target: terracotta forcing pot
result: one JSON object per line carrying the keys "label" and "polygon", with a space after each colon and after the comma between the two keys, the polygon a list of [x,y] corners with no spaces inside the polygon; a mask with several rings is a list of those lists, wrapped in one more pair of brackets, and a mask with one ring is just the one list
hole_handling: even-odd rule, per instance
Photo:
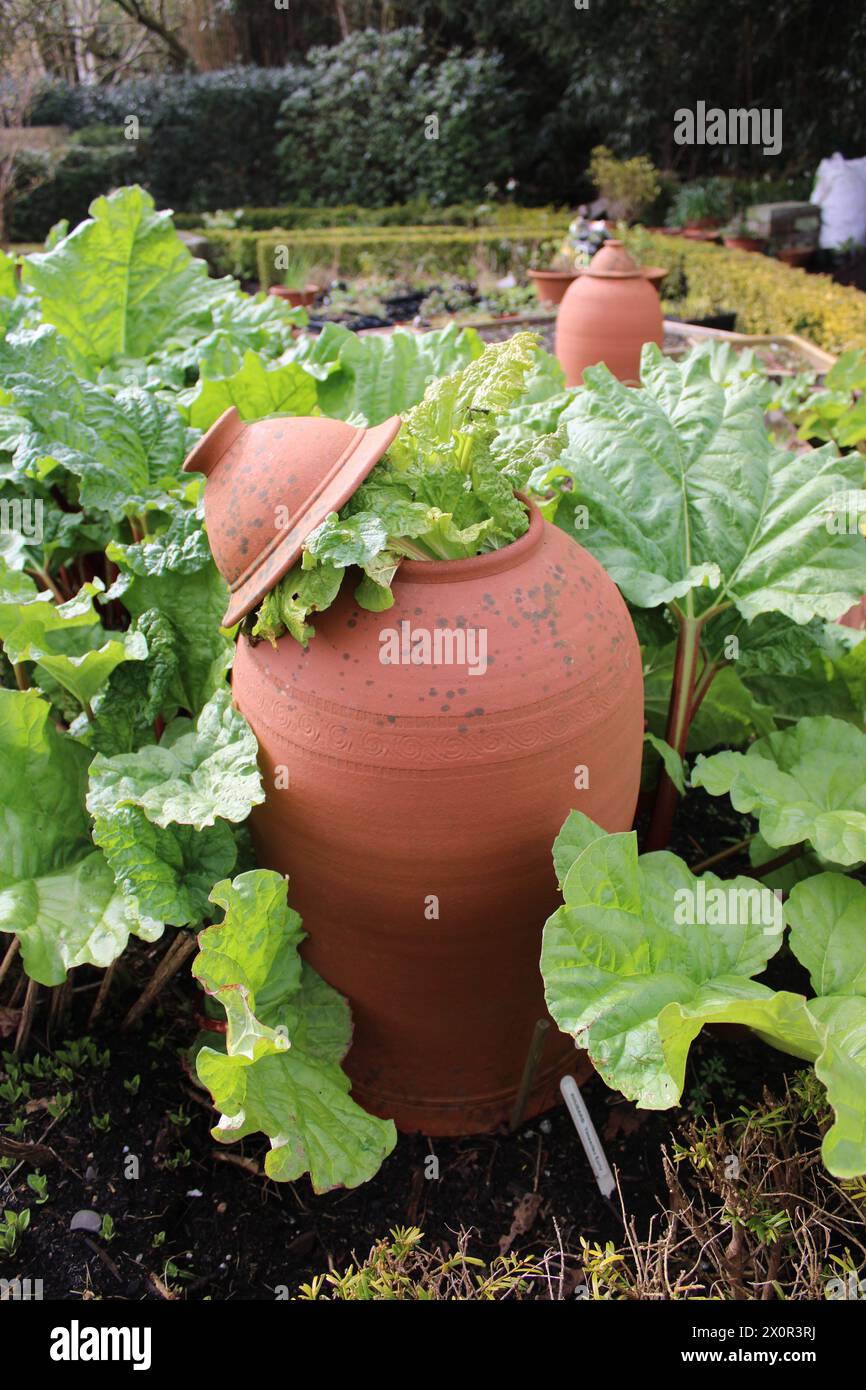
{"label": "terracotta forcing pot", "polygon": [[[611,831],[630,828],[638,792],[644,731],[641,658],[631,619],[615,585],[591,556],[532,507],[529,531],[511,546],[467,560],[402,563],[393,583],[394,607],[378,614],[357,607],[349,575],[333,607],[314,617],[316,634],[306,651],[289,636],[272,646],[240,638],[233,675],[234,699],[257,735],[266,799],[250,821],[260,864],[290,875],[290,901],[304,919],[306,959],[351,1002],[355,1036],[345,1064],[357,1102],[408,1130],[449,1136],[490,1130],[507,1118],[514,1103],[535,1023],[547,1017],[539,965],[542,924],[560,901],[549,851],[568,810],[577,806]],[[324,445],[310,427],[352,428],[336,421],[269,420],[237,429],[229,411],[189,464],[208,475],[206,511],[216,562],[232,579],[234,613],[244,606],[237,583],[237,539],[252,531],[244,600],[257,590],[255,554],[274,566],[266,519],[274,495],[292,489],[312,443],[320,448],[319,470],[338,491],[347,485],[346,465],[332,466],[337,448],[366,470],[395,423]],[[530,1116],[558,1101],[558,1078],[568,1069],[584,1080],[591,1068],[570,1040],[551,1026],[525,1114]],[[302,488],[298,510],[311,513]],[[304,488],[316,491],[309,469]]]}
{"label": "terracotta forcing pot", "polygon": [[[291,898],[309,934],[305,957],[352,1004],[355,1039],[346,1063],[357,1102],[407,1129],[440,1136],[488,1130],[507,1118],[513,1104],[534,1025],[546,1013],[538,961],[543,922],[559,901],[549,850],[570,807],[577,806],[612,831],[630,827],[639,785],[642,735],[642,677],[638,646],[627,610],[614,584],[590,555],[534,512],[530,531],[510,547],[465,561],[404,563],[394,583],[395,607],[378,615],[359,608],[347,583],[333,608],[316,618],[316,635],[305,652],[289,637],[272,647],[240,640],[234,672],[234,698],[257,735],[267,798],[251,820],[260,863],[290,875]],[[572,1042],[552,1028],[526,1115],[555,1103],[558,1077],[579,1063]],[[441,660],[421,645],[442,642]],[[429,662],[406,664],[414,649]]]}
{"label": "terracotta forcing pot", "polygon": [[528,270],[528,275],[536,290],[540,302],[557,305],[561,302],[567,290],[577,277],[577,271],[573,269],[564,271],[550,270]]}
{"label": "terracotta forcing pot", "polygon": [[566,292],[556,321],[555,350],[569,386],[581,384],[585,367],[603,361],[620,380],[631,383],[638,382],[641,347],[649,341],[662,345],[663,323],[659,295],[620,241],[609,240],[594,256],[589,266],[579,271],[577,280]]}

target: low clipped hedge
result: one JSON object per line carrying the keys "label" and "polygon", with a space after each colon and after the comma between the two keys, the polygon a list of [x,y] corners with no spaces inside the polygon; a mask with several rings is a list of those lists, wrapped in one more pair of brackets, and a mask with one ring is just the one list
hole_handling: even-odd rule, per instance
{"label": "low clipped hedge", "polygon": [[866,294],[850,287],[838,285],[827,276],[812,274],[758,254],[726,249],[714,244],[646,232],[642,227],[625,233],[627,246],[642,262],[667,266],[670,271],[663,290],[665,311],[691,319],[708,316],[723,310],[736,311],[738,331],[756,334],[799,333],[833,354],[854,347],[866,347]]}
{"label": "low clipped hedge", "polygon": [[[563,232],[574,214],[568,207],[545,206],[528,208],[511,203],[466,203],[438,206],[417,200],[384,207],[365,207],[355,204],[324,206],[289,204],[267,207],[246,207],[227,210],[236,218],[235,226],[218,230],[243,230],[271,232],[275,229],[323,229],[341,227],[417,227],[422,226],[528,228],[548,229],[552,232]],[[175,224],[181,230],[200,230],[202,223],[202,213],[174,213]]]}
{"label": "low clipped hedge", "polygon": [[370,228],[355,226],[312,229],[272,229],[265,235],[252,231],[211,229],[201,233],[208,239],[210,263],[219,274],[233,274],[243,280],[258,279],[263,289],[280,282],[280,272],[275,269],[276,248],[286,246],[290,255],[307,255],[311,261],[344,275],[373,274],[471,275],[477,268],[478,258],[497,273],[524,269],[535,256],[553,254],[562,235],[534,228],[497,229],[430,226]]}

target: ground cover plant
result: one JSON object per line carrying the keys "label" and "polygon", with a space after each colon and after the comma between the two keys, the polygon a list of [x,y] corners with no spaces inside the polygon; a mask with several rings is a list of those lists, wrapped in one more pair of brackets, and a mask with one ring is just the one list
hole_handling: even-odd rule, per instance
{"label": "ground cover plant", "polygon": [[[509,544],[528,524],[515,490],[531,490],[546,515],[600,559],[627,599],[641,640],[646,680],[646,786],[658,785],[642,855],[634,833],[607,837],[575,808],[553,850],[564,903],[546,924],[541,962],[552,1016],[588,1050],[602,1078],[646,1110],[677,1104],[704,1025],[738,1023],[775,1049],[811,1065],[827,1170],[845,1181],[866,1173],[866,807],[863,789],[866,644],[839,620],[866,590],[864,463],[852,432],[864,378],[860,359],[845,359],[820,391],[790,392],[791,448],[774,442],[764,413],[780,399],[757,360],[705,345],[676,363],[648,349],[639,391],[623,387],[599,366],[573,391],[530,333],[487,347],[467,328],[360,338],[334,323],[310,337],[303,312],[208,276],[143,190],[129,187],[93,204],[90,219],[72,231],[62,225],[22,268],[0,258],[0,642],[0,805],[0,931],[7,933],[0,982],[22,968],[21,989],[0,1020],[21,1054],[41,1002],[60,1014],[71,971],[104,972],[92,1010],[95,1026],[135,941],[150,964],[126,1020],[132,1026],[186,965],[200,988],[189,1065],[214,1098],[218,1144],[264,1134],[266,1176],[289,1183],[307,1172],[317,1193],[370,1181],[397,1141],[393,1126],[356,1106],[340,1064],[352,1036],[348,1004],[300,959],[303,925],[292,907],[292,884],[256,865],[244,821],[263,795],[253,734],[231,702],[228,680],[236,635],[220,626],[227,590],[211,558],[202,519],[202,480],[180,469],[189,448],[230,404],[246,419],[315,412],[372,424],[402,413],[399,439],[345,508],[308,539],[304,557],[253,618],[258,636],[314,641],[315,619],[353,570],[359,601],[382,611],[400,560],[457,558]],[[708,847],[710,866],[668,849],[680,797],[752,819],[747,836]],[[545,1273],[517,1265],[492,1271],[523,1291]],[[371,1278],[395,1276],[394,1250],[378,1250]],[[364,1297],[357,1268],[333,1292]],[[7,1245],[28,1238],[22,1222],[0,1233]],[[795,971],[794,984],[769,982],[778,965]]]}

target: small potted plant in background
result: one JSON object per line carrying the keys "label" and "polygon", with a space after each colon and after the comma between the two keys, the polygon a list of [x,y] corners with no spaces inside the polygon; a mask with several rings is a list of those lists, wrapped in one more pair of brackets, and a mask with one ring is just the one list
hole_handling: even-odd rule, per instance
{"label": "small potted plant in background", "polygon": [[682,230],[683,235],[699,239],[707,239],[709,233],[723,225],[729,213],[729,191],[721,179],[708,179],[704,181],[689,183],[680,188],[675,197],[667,219],[668,225]]}
{"label": "small potted plant in background", "polygon": [[308,257],[298,254],[292,254],[289,258],[287,265],[279,271],[281,283],[270,286],[268,294],[286,300],[294,307],[311,305],[319,292],[319,285],[311,280],[312,264]]}
{"label": "small potted plant in background", "polygon": [[764,251],[766,244],[766,239],[758,235],[744,214],[738,214],[722,231],[723,243],[726,248],[748,252],[757,253]]}

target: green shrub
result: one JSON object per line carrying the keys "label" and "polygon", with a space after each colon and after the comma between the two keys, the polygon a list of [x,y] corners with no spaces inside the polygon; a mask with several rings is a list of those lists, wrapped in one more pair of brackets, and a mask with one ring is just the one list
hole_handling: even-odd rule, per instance
{"label": "green shrub", "polygon": [[654,204],[661,191],[658,172],[651,160],[642,155],[620,160],[605,145],[598,145],[592,151],[590,163],[590,174],[606,204],[606,215],[612,218],[634,218]]}
{"label": "green shrub", "polygon": [[353,201],[367,205],[385,205],[423,196],[441,204],[481,197],[490,182],[502,184],[512,172],[511,132],[520,115],[518,99],[510,89],[500,55],[448,55],[438,63],[429,62],[421,29],[403,28],[384,35],[372,29],[355,33],[337,46],[310,50],[304,77],[286,97],[281,110],[281,140],[277,150],[279,178],[284,194],[292,200],[323,203]]}
{"label": "green shrub", "polygon": [[819,276],[752,253],[728,250],[715,244],[650,233],[641,227],[625,232],[626,243],[642,262],[668,266],[670,272],[663,289],[665,311],[681,314],[687,298],[689,314],[711,314],[721,309],[737,311],[737,330],[755,334],[799,333],[831,353],[866,345],[866,294]]}
{"label": "green shrub", "polygon": [[[53,163],[43,180],[13,205],[10,223],[10,236],[13,241],[41,242],[60,215],[74,224],[85,219],[93,199],[140,177],[141,156],[138,144],[121,139],[116,143],[92,145],[76,141]],[[19,159],[24,176],[28,161],[42,157],[23,152]]]}

